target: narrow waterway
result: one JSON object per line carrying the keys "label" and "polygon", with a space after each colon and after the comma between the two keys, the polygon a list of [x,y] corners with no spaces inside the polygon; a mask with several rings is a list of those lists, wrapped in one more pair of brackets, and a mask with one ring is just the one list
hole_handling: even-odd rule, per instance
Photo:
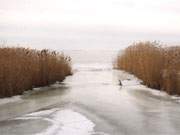
{"label": "narrow waterway", "polygon": [[[113,70],[111,63],[102,63],[92,62],[90,63],[77,63],[73,65],[74,71],[74,75],[66,78],[63,83],[53,85],[53,86],[45,88],[40,88],[32,92],[28,92],[20,98],[20,100],[0,105],[0,135],[79,135],[180,135],[180,104],[167,95],[159,94],[142,86],[136,81],[134,77],[120,71]],[[121,87],[117,84],[119,79],[124,80],[124,86]]]}

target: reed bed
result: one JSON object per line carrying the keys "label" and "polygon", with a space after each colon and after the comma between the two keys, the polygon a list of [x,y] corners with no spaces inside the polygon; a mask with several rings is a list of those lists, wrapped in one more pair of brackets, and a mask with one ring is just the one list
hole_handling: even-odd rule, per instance
{"label": "reed bed", "polygon": [[140,43],[135,43],[124,50],[123,53],[119,54],[116,60],[115,67],[119,69],[124,70],[135,75],[140,79],[142,80],[144,84],[151,88],[160,89],[158,90],[163,90],[170,94],[176,94],[180,95],[180,46],[166,47],[162,47],[156,42],[138,42]]}
{"label": "reed bed", "polygon": [[0,47],[0,97],[7,97],[15,95],[22,94],[24,91],[29,90],[35,87],[44,86],[46,86],[55,83],[56,81],[60,81],[64,80],[66,76],[71,74],[71,59],[63,54],[55,51],[45,50],[38,50],[25,48],[17,47]]}

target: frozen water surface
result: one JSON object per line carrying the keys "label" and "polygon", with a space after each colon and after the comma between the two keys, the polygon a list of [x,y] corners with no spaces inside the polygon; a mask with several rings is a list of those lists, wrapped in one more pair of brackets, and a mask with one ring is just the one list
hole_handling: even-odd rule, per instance
{"label": "frozen water surface", "polygon": [[[113,70],[112,67],[110,57],[117,52],[105,53],[102,52],[95,55],[88,53],[88,56],[83,52],[81,56],[80,51],[74,51],[72,56],[76,56],[73,64],[74,70],[74,75],[66,78],[66,80],[62,83],[43,88],[39,88],[34,91],[27,92],[27,93],[20,97],[19,96],[11,99],[0,100],[0,135],[180,135],[180,107],[179,98],[170,96],[165,93],[150,89],[140,84],[140,81],[133,76],[121,71]],[[92,57],[90,62],[86,62],[86,58],[90,56]],[[120,79],[123,85],[121,88],[118,84]],[[95,59],[100,57],[102,59]],[[78,61],[75,60],[79,57]]]}

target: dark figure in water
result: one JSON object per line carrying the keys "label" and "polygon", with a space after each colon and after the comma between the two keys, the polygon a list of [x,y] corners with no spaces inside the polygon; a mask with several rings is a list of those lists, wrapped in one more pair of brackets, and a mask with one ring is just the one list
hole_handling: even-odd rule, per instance
{"label": "dark figure in water", "polygon": [[119,81],[119,85],[122,86],[122,83],[120,79]]}

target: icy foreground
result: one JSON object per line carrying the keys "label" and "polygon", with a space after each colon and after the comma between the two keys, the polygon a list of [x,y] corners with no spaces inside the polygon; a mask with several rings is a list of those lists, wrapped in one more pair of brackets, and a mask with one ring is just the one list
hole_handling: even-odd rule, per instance
{"label": "icy foreground", "polygon": [[[57,108],[52,108],[54,109],[46,110],[45,110],[29,114],[25,115],[26,116],[16,118],[16,120],[25,120],[38,119],[49,122],[50,124],[50,126],[46,129],[41,132],[36,134],[37,135],[87,135],[98,134],[100,133],[95,133],[94,130],[95,124],[87,118],[81,114],[69,109],[64,109],[64,110]],[[106,135],[102,133],[101,133],[101,135]]]}

